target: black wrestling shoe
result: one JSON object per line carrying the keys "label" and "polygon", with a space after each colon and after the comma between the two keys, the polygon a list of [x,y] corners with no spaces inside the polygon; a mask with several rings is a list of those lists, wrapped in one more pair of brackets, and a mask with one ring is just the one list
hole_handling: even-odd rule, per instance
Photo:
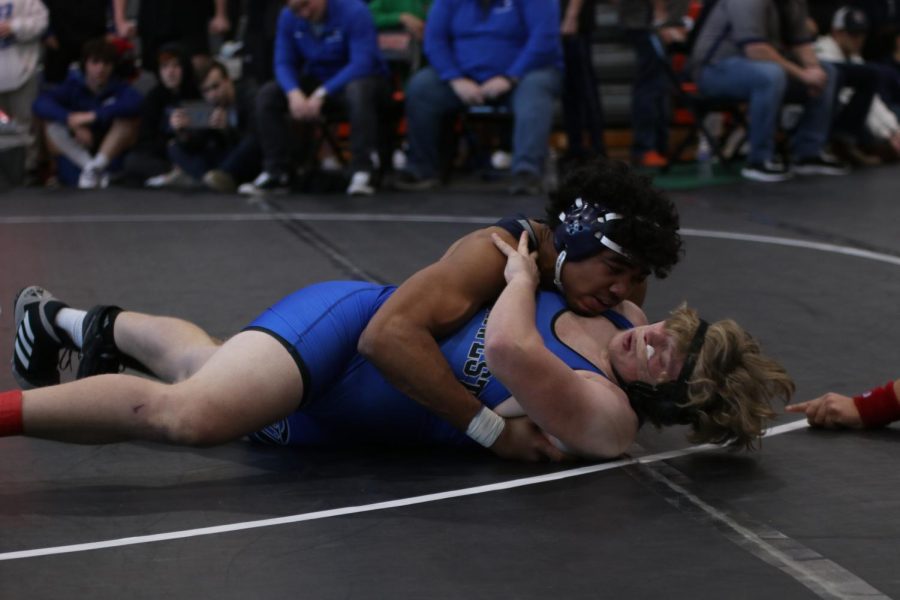
{"label": "black wrestling shoe", "polygon": [[100,374],[117,373],[123,370],[123,357],[115,345],[113,335],[113,325],[116,318],[122,309],[116,306],[106,305],[98,305],[91,308],[87,313],[84,319],[82,328],[83,338],[80,361],[76,376],[77,379]]}
{"label": "black wrestling shoe", "polygon": [[825,152],[821,152],[819,155],[798,159],[794,162],[793,170],[800,175],[822,175],[841,176],[849,174],[851,170],[848,165]]}
{"label": "black wrestling shoe", "polygon": [[38,286],[29,286],[19,291],[14,301],[15,310],[16,334],[13,352],[12,368],[15,379],[23,390],[58,384],[60,380],[59,363],[61,349],[71,345],[70,340],[59,333],[54,324],[55,317],[60,310],[68,305],[58,300],[49,292]]}

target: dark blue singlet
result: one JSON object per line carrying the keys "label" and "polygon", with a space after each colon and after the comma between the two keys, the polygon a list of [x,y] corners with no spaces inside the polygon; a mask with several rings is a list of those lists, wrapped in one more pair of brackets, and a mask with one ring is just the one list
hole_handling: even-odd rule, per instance
{"label": "dark blue singlet", "polygon": [[[258,440],[283,445],[341,445],[372,442],[395,445],[421,445],[425,444],[466,445],[474,443],[462,432],[389,385],[374,366],[356,352],[359,337],[371,317],[396,288],[360,282],[328,282],[307,287],[283,299],[250,324],[247,328],[264,331],[280,340],[295,358],[304,380],[304,397],[297,411],[250,437]],[[483,308],[454,334],[440,341],[441,350],[457,377],[484,405],[493,408],[510,397],[510,392],[488,371],[484,358],[484,333],[490,308]],[[567,309],[562,298],[554,292],[540,291],[538,295],[536,324],[546,346],[571,368],[604,374],[593,364],[560,341],[554,333],[554,321]],[[634,326],[620,313],[607,311],[603,314],[620,330]]]}

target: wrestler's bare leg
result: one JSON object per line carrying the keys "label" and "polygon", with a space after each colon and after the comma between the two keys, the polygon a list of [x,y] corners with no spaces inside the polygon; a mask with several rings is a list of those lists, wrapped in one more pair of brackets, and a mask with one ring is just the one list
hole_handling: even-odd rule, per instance
{"label": "wrestler's bare leg", "polygon": [[151,315],[123,310],[116,319],[113,333],[116,346],[120,352],[138,361],[164,382],[174,383],[186,379],[198,371],[217,350],[221,343],[195,324],[181,319]]}
{"label": "wrestler's bare leg", "polygon": [[[171,368],[176,380],[180,366],[189,371],[193,364],[203,363],[196,372],[185,379],[171,384],[123,374],[99,375],[64,384],[24,391],[22,403],[24,434],[32,436],[77,443],[104,443],[134,439],[149,440],[174,444],[202,446],[224,443],[260,429],[295,410],[302,396],[303,384],[297,364],[280,342],[266,333],[247,331],[238,334],[206,356],[200,350],[172,358],[155,346],[129,347],[148,359],[158,359],[163,370]],[[149,327],[153,322],[132,313],[133,323],[125,326],[122,343],[128,346],[138,341],[127,337],[141,327]],[[171,324],[187,337],[197,335],[179,324]]]}

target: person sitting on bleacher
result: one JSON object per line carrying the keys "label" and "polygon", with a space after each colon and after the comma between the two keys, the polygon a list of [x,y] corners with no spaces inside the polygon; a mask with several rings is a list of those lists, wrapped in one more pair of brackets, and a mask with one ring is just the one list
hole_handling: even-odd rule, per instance
{"label": "person sitting on bleacher", "polygon": [[84,46],[81,69],[70,71],[68,77],[61,85],[46,89],[39,94],[33,105],[33,111],[36,116],[46,121],[45,130],[50,151],[57,158],[57,175],[61,183],[87,189],[105,187],[109,184],[109,172],[120,167],[123,155],[136,141],[142,102],[140,93],[113,75],[117,54],[115,47],[103,39],[88,41]]}
{"label": "person sitting on bleacher", "polygon": [[[716,0],[699,29],[691,57],[695,80],[700,92],[707,97],[748,102],[750,153],[741,174],[747,179],[766,182],[789,180],[793,173],[843,175],[849,171],[846,165],[823,152],[830,131],[837,80],[834,67],[819,62],[813,48],[813,37],[807,26],[808,11],[804,0]],[[784,102],[803,104],[803,114],[792,133],[793,170],[774,158],[776,129]]]}
{"label": "person sitting on bleacher", "polygon": [[503,104],[510,107],[514,116],[513,152],[512,172],[514,177],[512,193],[534,193],[539,192],[557,100],[560,93],[562,61],[559,27],[559,3],[542,0],[436,0],[429,13],[425,31],[425,53],[431,65],[421,70],[412,77],[407,88],[406,110],[409,128],[409,160],[407,169],[398,176],[397,187],[408,190],[428,189],[438,184],[442,124],[446,115],[471,107],[488,104]]}
{"label": "person sitting on bleacher", "polygon": [[12,122],[11,126],[0,116],[0,130],[5,127],[26,136],[24,162],[19,163],[19,170],[33,171],[37,164],[37,146],[32,140],[31,106],[38,92],[40,52],[40,36],[46,29],[48,22],[47,8],[38,0],[15,0],[6,4],[6,10],[0,10],[0,111]]}
{"label": "person sitting on bleacher", "polygon": [[200,98],[189,57],[180,44],[171,43],[160,47],[158,55],[158,83],[145,95],[137,144],[126,157],[124,170],[126,179],[152,187],[166,187],[173,184],[182,173],[179,169],[173,169],[168,154],[168,146],[175,138],[175,132],[170,123],[172,112],[186,101],[196,101]]}
{"label": "person sitting on bleacher", "polygon": [[286,117],[296,121],[316,122],[322,120],[325,112],[341,106],[348,114],[350,123],[351,167],[353,174],[347,193],[353,195],[374,193],[374,175],[377,165],[379,118],[389,99],[388,71],[379,51],[373,17],[362,0],[289,0],[279,17],[275,51],[275,81],[262,86],[257,101],[257,115],[264,160],[263,171],[252,184],[241,188],[242,193],[261,193],[287,190],[291,182],[289,141],[291,132]]}
{"label": "person sitting on bleacher", "polygon": [[896,160],[900,151],[900,120],[886,105],[878,94],[887,75],[882,66],[866,63],[861,55],[869,27],[868,20],[864,12],[851,6],[843,6],[833,14],[830,34],[819,37],[816,43],[816,52],[820,60],[829,62],[834,65],[840,76],[841,87],[838,98],[837,114],[835,119],[832,145],[835,153],[852,162],[861,165],[877,164],[881,159]]}
{"label": "person sitting on bleacher", "polygon": [[258,91],[252,81],[233,81],[223,64],[213,61],[209,66],[201,66],[196,78],[205,103],[186,103],[171,112],[170,125],[175,134],[175,143],[169,144],[169,156],[177,171],[167,176],[170,185],[202,182],[210,190],[227,193],[234,192],[238,184],[251,178],[259,169],[261,154],[255,119],[255,103]]}

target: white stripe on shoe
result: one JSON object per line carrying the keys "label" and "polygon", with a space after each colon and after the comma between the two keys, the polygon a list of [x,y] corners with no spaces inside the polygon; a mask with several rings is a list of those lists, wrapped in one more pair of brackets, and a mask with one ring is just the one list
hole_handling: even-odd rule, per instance
{"label": "white stripe on shoe", "polygon": [[26,370],[29,368],[30,362],[30,356],[25,353],[22,348],[21,344],[21,340],[17,337],[15,347],[15,352],[20,361]]}
{"label": "white stripe on shoe", "polygon": [[23,350],[29,357],[32,353],[33,349],[33,343],[30,343],[29,341],[23,333],[24,333],[23,329],[20,326],[19,334],[16,338],[16,342],[22,346]]}
{"label": "white stripe on shoe", "polygon": [[[26,312],[23,321],[23,323],[28,340],[29,344],[34,344],[35,337],[30,323],[29,313]],[[30,348],[29,351],[30,354]]]}

